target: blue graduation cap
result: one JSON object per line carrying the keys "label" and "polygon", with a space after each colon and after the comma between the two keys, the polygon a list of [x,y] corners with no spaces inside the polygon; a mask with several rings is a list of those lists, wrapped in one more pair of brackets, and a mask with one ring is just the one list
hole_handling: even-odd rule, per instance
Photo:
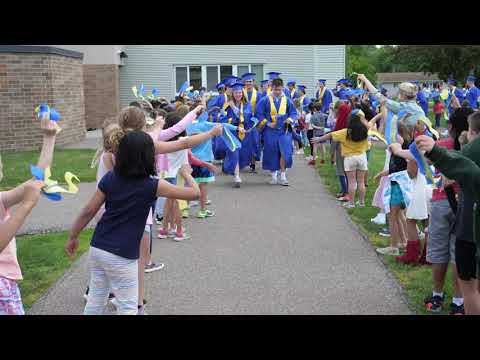
{"label": "blue graduation cap", "polygon": [[302,85],[298,85],[297,88],[303,92],[305,92],[306,86]]}
{"label": "blue graduation cap", "polygon": [[262,80],[261,83],[263,85],[267,83],[268,83],[269,80]]}
{"label": "blue graduation cap", "polygon": [[268,72],[270,73],[265,74],[269,76],[269,80],[273,80],[279,78],[279,74],[280,75],[282,74],[278,72]]}
{"label": "blue graduation cap", "polygon": [[222,82],[221,82],[216,85],[216,89],[219,90],[222,88],[225,88],[226,85]]}
{"label": "blue graduation cap", "polygon": [[233,91],[239,91],[243,90],[244,84],[240,82],[235,82],[237,83],[232,84],[232,86],[231,86]]}
{"label": "blue graduation cap", "polygon": [[154,88],[154,90],[153,88],[151,92],[152,96],[153,97],[157,97],[158,93],[157,89]]}
{"label": "blue graduation cap", "polygon": [[356,95],[355,91],[354,91],[350,89],[348,91],[347,89],[344,93],[344,96],[349,97],[355,95]]}
{"label": "blue graduation cap", "polygon": [[455,85],[457,84],[457,80],[453,79],[448,79],[448,84]]}
{"label": "blue graduation cap", "polygon": [[227,87],[232,87],[233,83],[234,84],[240,80],[240,78],[238,78],[235,76],[229,76],[223,80],[223,82],[226,86]]}
{"label": "blue graduation cap", "polygon": [[353,85],[351,81],[350,80],[346,80],[345,83],[347,86],[352,87]]}
{"label": "blue graduation cap", "polygon": [[326,80],[324,79],[320,79],[318,80],[319,84],[321,84],[325,85],[326,84]]}
{"label": "blue graduation cap", "polygon": [[466,80],[468,81],[475,82],[476,81],[476,77],[472,76],[468,76]]}
{"label": "blue graduation cap", "polygon": [[336,82],[339,84],[347,84],[348,80],[347,82],[347,79],[344,78],[339,80]]}
{"label": "blue graduation cap", "polygon": [[295,86],[296,84],[295,80],[290,80],[287,82],[287,86]]}
{"label": "blue graduation cap", "polygon": [[246,73],[242,75],[241,78],[243,81],[254,80],[255,80],[255,78],[256,74],[254,73]]}

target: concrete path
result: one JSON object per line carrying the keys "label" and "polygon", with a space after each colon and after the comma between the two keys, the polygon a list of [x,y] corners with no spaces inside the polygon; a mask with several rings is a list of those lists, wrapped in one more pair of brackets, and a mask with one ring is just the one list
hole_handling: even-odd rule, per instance
{"label": "concrete path", "polygon": [[[219,176],[209,195],[216,217],[208,219],[190,218],[185,225],[192,238],[183,242],[155,239],[153,247],[153,260],[166,263],[165,269],[146,275],[147,310],[149,314],[410,314],[405,298],[398,284],[377,256],[371,244],[359,235],[344,210],[322,185],[316,172],[307,166],[302,158],[297,156],[295,166],[289,173],[290,188],[268,185],[269,175],[264,173],[253,175],[244,173],[242,189],[232,189],[230,176]],[[88,281],[87,259],[85,255],[75,265],[31,310],[31,314],[81,314],[84,306],[82,295]],[[65,210],[64,223],[71,224],[71,214]],[[88,197],[91,190],[88,184],[82,191]],[[75,214],[85,202],[77,201]]]}

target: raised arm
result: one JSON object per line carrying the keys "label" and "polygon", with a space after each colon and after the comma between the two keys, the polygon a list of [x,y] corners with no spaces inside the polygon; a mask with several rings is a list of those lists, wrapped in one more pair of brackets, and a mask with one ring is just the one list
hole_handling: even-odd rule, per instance
{"label": "raised arm", "polygon": [[155,154],[169,153],[185,149],[192,148],[208,140],[213,137],[221,135],[222,131],[222,124],[218,124],[211,129],[207,132],[183,138],[176,141],[168,142],[155,142]]}
{"label": "raised arm", "polygon": [[160,131],[156,140],[161,141],[166,141],[182,133],[187,127],[187,126],[191,124],[204,109],[204,106],[198,106],[186,115],[183,119],[173,126],[169,128]]}
{"label": "raised arm", "polygon": [[[41,129],[43,133],[43,143],[41,151],[37,165],[40,168],[44,169],[50,166],[52,161],[56,136],[56,130],[54,122],[49,120],[49,115],[45,114],[43,119],[41,121]],[[3,203],[6,208],[9,208],[21,202],[24,196],[24,192],[26,183],[23,183],[15,188],[5,192],[2,195]]]}

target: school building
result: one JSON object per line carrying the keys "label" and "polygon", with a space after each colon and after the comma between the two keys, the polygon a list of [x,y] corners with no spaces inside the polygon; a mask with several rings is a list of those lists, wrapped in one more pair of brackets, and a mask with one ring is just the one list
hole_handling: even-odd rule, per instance
{"label": "school building", "polygon": [[131,86],[144,84],[147,95],[155,87],[161,96],[172,98],[182,83],[187,81],[196,89],[204,87],[211,91],[220,80],[229,75],[239,76],[247,71],[256,73],[258,82],[266,77],[266,73],[277,70],[285,81],[293,79],[307,87],[307,95],[314,96],[318,78],[326,79],[328,88],[334,87],[337,80],[345,76],[345,45],[56,45],[34,46],[23,45],[7,46],[0,45],[0,150],[37,149],[41,141],[35,128],[33,110],[40,102],[46,102],[60,112],[63,118],[60,124],[63,130],[59,135],[58,141],[60,145],[84,139],[86,130],[100,127],[105,118],[113,115],[134,100]]}

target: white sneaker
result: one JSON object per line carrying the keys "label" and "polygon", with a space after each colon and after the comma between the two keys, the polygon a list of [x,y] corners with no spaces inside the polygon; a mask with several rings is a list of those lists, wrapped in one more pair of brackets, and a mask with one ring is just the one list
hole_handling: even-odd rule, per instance
{"label": "white sneaker", "polygon": [[278,180],[277,179],[273,179],[273,177],[269,182],[270,185],[276,185],[278,184]]}
{"label": "white sneaker", "polygon": [[386,215],[383,213],[378,213],[376,217],[371,219],[371,222],[378,225],[385,225],[386,223]]}
{"label": "white sneaker", "polygon": [[297,155],[304,154],[304,151],[302,150],[298,150],[296,153]]}
{"label": "white sneaker", "polygon": [[280,181],[280,185],[285,186],[289,186],[288,180],[285,178],[286,179],[281,179]]}
{"label": "white sneaker", "polygon": [[400,254],[399,249],[394,247],[388,246],[390,247],[381,248],[377,248],[376,250],[379,254],[393,256],[399,256]]}
{"label": "white sneaker", "polygon": [[190,201],[189,204],[190,207],[194,207],[199,206],[199,201]]}

